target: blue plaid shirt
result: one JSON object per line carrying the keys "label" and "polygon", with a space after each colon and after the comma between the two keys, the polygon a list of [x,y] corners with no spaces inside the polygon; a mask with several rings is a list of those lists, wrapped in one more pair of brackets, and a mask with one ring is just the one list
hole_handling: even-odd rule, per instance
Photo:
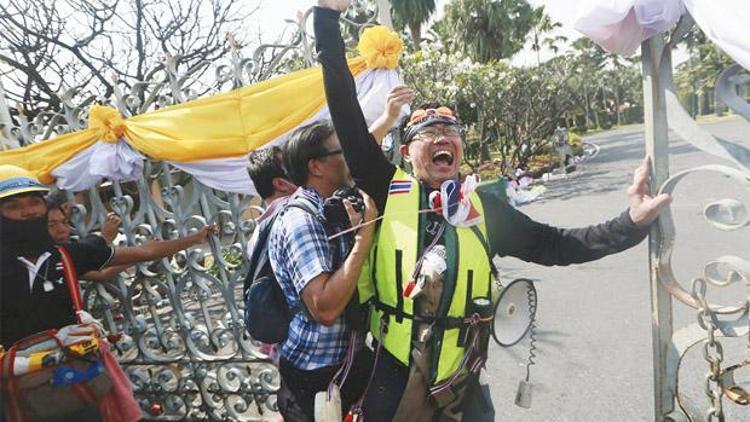
{"label": "blue plaid shirt", "polygon": [[[281,211],[272,228],[269,237],[269,261],[286,297],[287,304],[292,308],[301,302],[300,293],[312,279],[324,273],[332,274],[342,265],[350,249],[351,235],[344,235],[329,241],[323,224],[319,218],[299,208],[291,207]],[[342,315],[330,326],[325,326],[309,318],[303,313],[299,313],[291,320],[288,337],[281,347],[281,356],[298,369],[312,370],[343,363],[345,357],[349,330]],[[301,187],[292,196],[304,195],[317,205],[321,216],[324,201],[316,191],[308,187]],[[331,234],[341,230],[341,227],[329,227]]]}

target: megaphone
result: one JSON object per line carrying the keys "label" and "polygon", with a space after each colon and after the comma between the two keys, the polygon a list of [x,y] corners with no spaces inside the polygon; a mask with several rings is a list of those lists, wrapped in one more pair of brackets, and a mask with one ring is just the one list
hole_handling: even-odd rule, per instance
{"label": "megaphone", "polygon": [[523,339],[529,331],[534,320],[537,306],[537,294],[533,281],[523,278],[519,278],[510,283],[502,289],[495,305],[491,331],[492,336],[496,343],[503,347],[511,347]]}

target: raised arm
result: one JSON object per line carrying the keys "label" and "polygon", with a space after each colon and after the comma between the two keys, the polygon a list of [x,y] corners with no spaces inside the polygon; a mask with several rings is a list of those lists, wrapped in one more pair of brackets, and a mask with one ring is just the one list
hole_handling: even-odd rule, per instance
{"label": "raised arm", "polygon": [[348,166],[357,185],[372,197],[382,214],[387,196],[388,184],[395,171],[395,167],[387,159],[370,133],[356,95],[356,85],[346,62],[344,43],[340,33],[339,18],[340,12],[346,9],[351,2],[350,0],[319,0],[318,5],[314,10],[314,26],[317,45],[318,59],[322,65],[326,95],[332,121],[343,149]]}
{"label": "raised arm", "polygon": [[632,184],[628,189],[629,208],[617,217],[604,223],[583,228],[562,229],[539,223],[502,201],[489,195],[482,196],[484,209],[492,212],[487,217],[488,230],[493,253],[517,257],[526,261],[547,265],[565,265],[591,261],[629,248],[641,242],[649,232],[649,227],[671,200],[670,195],[662,194],[654,197],[648,194],[648,172],[650,160],[647,156],[635,171]]}
{"label": "raised arm", "polygon": [[377,144],[381,145],[384,138],[399,118],[403,106],[412,102],[415,96],[413,90],[403,85],[399,85],[392,88],[389,93],[386,102],[386,107],[382,115],[374,121],[369,130]]}

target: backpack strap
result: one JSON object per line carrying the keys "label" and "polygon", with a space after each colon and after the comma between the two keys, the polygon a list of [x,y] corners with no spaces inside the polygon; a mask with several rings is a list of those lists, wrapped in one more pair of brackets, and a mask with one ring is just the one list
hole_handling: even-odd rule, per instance
{"label": "backpack strap", "polygon": [[[248,274],[245,281],[244,288],[245,295],[249,291],[254,281],[264,272],[271,271],[268,253],[268,241],[270,233],[277,218],[289,208],[298,208],[312,215],[325,225],[325,220],[322,214],[311,200],[301,195],[295,195],[275,213],[259,225],[255,230],[260,230],[252,253],[249,259],[250,266]],[[300,303],[290,308],[291,313],[307,312],[306,308],[300,297]]]}
{"label": "backpack strap", "polygon": [[[249,288],[252,281],[258,276],[260,272],[268,263],[268,239],[270,235],[271,229],[279,213],[277,212],[266,220],[261,223],[257,228],[259,231],[255,246],[249,260],[251,267],[244,288],[245,292]],[[252,265],[254,262],[256,265]]]}
{"label": "backpack strap", "polygon": [[243,289],[245,292],[249,289],[253,280],[257,278],[266,265],[270,265],[268,255],[268,241],[271,230],[278,216],[291,207],[298,208],[315,216],[316,218],[321,219],[322,215],[315,206],[309,199],[299,196],[293,197],[276,212],[261,223],[256,229],[259,231],[255,246],[249,260],[251,267]]}
{"label": "backpack strap", "polygon": [[324,216],[315,203],[310,199],[302,195],[294,195],[290,200],[284,207],[284,210],[291,208],[298,208],[312,215],[320,221],[325,225],[326,221]]}
{"label": "backpack strap", "polygon": [[[290,208],[298,208],[309,214],[313,215],[317,219],[323,224],[325,230],[327,231],[327,226],[325,218],[318,208],[317,205],[308,198],[302,195],[294,195],[284,207],[283,212]],[[300,295],[298,304],[290,308],[290,311],[295,314],[302,312],[306,313],[311,320],[312,318]],[[276,215],[281,215],[281,210],[278,214]]]}
{"label": "backpack strap", "polygon": [[80,294],[78,277],[71,257],[68,250],[63,246],[56,246],[60,253],[63,266],[64,279],[65,279],[73,305],[73,309],[78,323],[82,323],[80,313],[83,309],[83,302]]}

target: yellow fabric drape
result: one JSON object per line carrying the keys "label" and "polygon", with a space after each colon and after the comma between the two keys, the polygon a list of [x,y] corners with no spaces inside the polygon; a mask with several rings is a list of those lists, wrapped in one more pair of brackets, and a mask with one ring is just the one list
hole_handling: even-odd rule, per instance
{"label": "yellow fabric drape", "polygon": [[42,183],[51,184],[55,179],[50,175],[54,169],[63,164],[78,153],[92,146],[99,141],[97,131],[93,129],[87,129],[82,131],[62,135],[47,141],[21,148],[12,149],[0,152],[0,164],[10,164],[25,168],[33,173]]}
{"label": "yellow fabric drape", "polygon": [[[292,73],[223,94],[203,98],[179,105],[132,117],[126,121],[125,137],[135,149],[154,159],[186,162],[243,155],[288,132],[312,116],[324,106],[325,98],[321,68],[317,67]],[[359,57],[349,61],[350,69],[355,76],[366,69],[365,61]]]}
{"label": "yellow fabric drape", "polygon": [[[203,98],[124,119],[113,109],[106,107],[95,107],[91,110],[89,128],[26,147],[0,152],[0,164],[13,164],[30,170],[44,183],[51,183],[53,170],[98,141],[114,142],[121,137],[136,150],[153,159],[183,162],[241,156],[288,132],[313,116],[326,103],[320,66],[284,75],[226,93]],[[364,58],[358,57],[348,61],[352,74],[356,76],[368,68]]]}
{"label": "yellow fabric drape", "polygon": [[[322,72],[320,66],[291,73],[226,93],[203,98],[125,119],[112,107],[94,106],[89,112],[89,128],[26,147],[0,152],[0,164],[11,164],[23,167],[35,174],[44,183],[53,183],[52,171],[97,142],[117,143],[121,138],[134,149],[153,159],[177,162],[186,162],[242,156],[287,133],[315,115],[325,104]],[[373,27],[363,31],[358,47],[361,56],[347,61],[351,72],[355,76],[370,68],[395,68],[404,45],[396,33],[384,27]]]}

